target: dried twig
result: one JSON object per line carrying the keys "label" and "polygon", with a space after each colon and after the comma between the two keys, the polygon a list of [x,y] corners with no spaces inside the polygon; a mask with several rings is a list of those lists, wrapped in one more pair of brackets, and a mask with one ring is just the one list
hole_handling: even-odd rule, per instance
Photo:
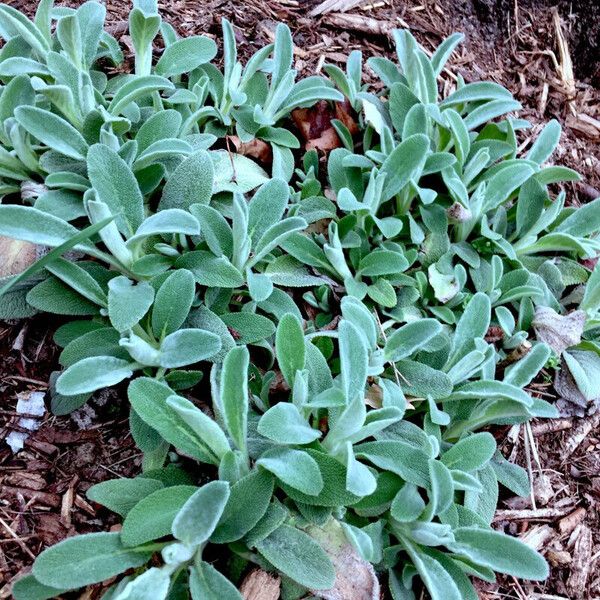
{"label": "dried twig", "polygon": [[537,422],[531,425],[531,429],[532,433],[535,437],[572,428],[573,424],[573,419],[569,418],[559,418],[561,419],[556,419]]}
{"label": "dried twig", "polygon": [[571,507],[564,508],[541,508],[534,510],[529,509],[519,510],[497,510],[494,517],[494,522],[505,521],[525,520],[536,521],[553,520],[562,517],[568,513]]}
{"label": "dried twig", "polygon": [[324,14],[334,12],[345,12],[361,4],[365,0],[324,0],[309,13],[309,16],[313,17]]}
{"label": "dried twig", "polygon": [[35,560],[36,557],[23,541],[10,527],[1,517],[0,519],[0,523],[9,534],[21,548],[31,559]]}
{"label": "dried twig", "polygon": [[330,25],[343,29],[347,29],[375,35],[390,36],[395,27],[392,23],[356,14],[333,13],[325,16],[324,19]]}

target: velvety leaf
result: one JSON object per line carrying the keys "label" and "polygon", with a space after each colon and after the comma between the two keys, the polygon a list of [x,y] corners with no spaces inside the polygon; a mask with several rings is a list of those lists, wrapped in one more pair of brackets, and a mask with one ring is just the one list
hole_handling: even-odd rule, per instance
{"label": "velvety leaf", "polygon": [[180,113],[172,109],[167,109],[153,114],[142,124],[137,133],[135,139],[138,143],[138,152],[141,154],[154,143],[162,140],[166,138],[176,138],[181,126],[182,117]]}
{"label": "velvety leaf", "polygon": [[136,232],[127,242],[127,246],[133,250],[144,239],[151,236],[173,234],[196,236],[200,233],[199,225],[196,219],[186,211],[174,208],[176,209],[165,209],[145,219]]}
{"label": "velvety leaf", "polygon": [[210,249],[216,256],[225,255],[231,257],[233,250],[233,233],[231,228],[222,214],[214,208],[208,205],[198,204],[192,204],[189,208],[190,212],[195,216],[200,224],[202,236],[208,245]]}
{"label": "velvety leaf", "polygon": [[222,314],[221,318],[231,331],[235,331],[238,343],[243,344],[248,344],[255,343],[270,337],[275,333],[275,326],[271,320],[259,314],[242,311],[240,312]]}
{"label": "velvety leaf", "polygon": [[147,426],[155,430],[168,442],[184,453],[200,461],[210,464],[217,464],[219,459],[214,455],[204,443],[202,438],[196,433],[197,424],[192,421],[189,426],[167,402],[173,397],[173,391],[166,385],[154,379],[143,377],[139,377],[128,386],[128,399],[134,411]]}
{"label": "velvety leaf", "polygon": [[78,160],[85,160],[88,149],[88,145],[82,135],[69,123],[57,115],[46,110],[32,106],[19,106],[14,111],[15,117],[20,124],[32,135],[51,148],[65,155]]}
{"label": "velvety leaf", "polygon": [[345,392],[348,399],[363,395],[367,376],[368,362],[368,353],[364,337],[357,328],[348,321],[343,320],[340,324],[339,329],[340,363],[342,380]]}
{"label": "velvety leaf", "polygon": [[56,258],[50,265],[46,266],[47,270],[87,299],[103,307],[107,307],[107,297],[104,291],[98,282],[86,271],[81,267],[75,263],[61,258]]}
{"label": "velvety leaf", "polygon": [[56,385],[58,393],[67,396],[82,394],[112,386],[132,376],[134,371],[140,366],[134,362],[109,356],[97,356],[84,359],[74,364],[64,371],[58,379]]}
{"label": "velvety leaf", "polygon": [[460,528],[455,530],[455,543],[451,545],[451,549],[455,552],[466,556],[478,564],[489,567],[501,573],[506,573],[516,577],[535,580],[543,580],[548,576],[549,568],[542,556],[526,544],[516,539],[495,531],[476,528]]}
{"label": "velvety leaf", "polygon": [[66,590],[59,589],[45,585],[36,580],[32,574],[28,574],[21,577],[12,584],[12,593],[15,600],[47,600],[60,595]]}
{"label": "velvety leaf", "polygon": [[429,139],[425,136],[421,134],[417,134],[406,139],[399,144],[386,159],[381,168],[380,172],[386,175],[383,193],[383,200],[390,199],[404,188],[412,178],[418,179],[420,172],[423,168],[425,161],[426,154],[429,148]]}
{"label": "velvety leaf", "polygon": [[283,525],[269,536],[257,544],[258,551],[272,564],[287,576],[301,585],[313,589],[328,589],[333,586],[335,579],[335,571],[329,558],[321,546],[305,533],[293,527]]}
{"label": "velvety leaf", "polygon": [[124,546],[121,541],[121,535],[117,532],[106,533],[102,532],[80,535],[68,538],[42,552],[37,558],[33,567],[33,574],[38,581],[47,586],[63,589],[79,588],[108,579],[128,569],[141,566],[149,560],[151,552],[130,549]]}
{"label": "velvety leaf", "polygon": [[160,348],[160,355],[159,362],[161,367],[166,368],[177,368],[196,363],[208,359],[216,354],[221,349],[221,341],[219,337],[213,333],[202,329],[180,329],[166,336],[162,342]]}
{"label": "velvety leaf", "polygon": [[408,262],[402,253],[383,250],[375,250],[366,255],[359,263],[359,273],[365,276],[397,275],[408,268]]}
{"label": "velvety leaf", "polygon": [[393,518],[400,522],[409,522],[417,520],[425,508],[425,503],[418,490],[416,485],[409,483],[405,483],[394,498],[390,508],[391,514]]}
{"label": "velvety leaf", "polygon": [[472,347],[474,339],[481,338],[485,335],[489,326],[491,309],[489,297],[482,293],[477,293],[471,299],[457,325],[454,337],[454,349],[450,363],[451,364],[466,355]]}
{"label": "velvety leaf", "polygon": [[232,542],[240,539],[256,525],[266,512],[272,497],[274,486],[274,478],[267,470],[254,470],[231,486],[230,496],[218,526],[211,537],[211,541],[219,544]]}
{"label": "velvety leaf", "polygon": [[174,89],[174,84],[164,77],[153,75],[133,76],[123,84],[114,95],[108,107],[108,111],[114,115],[118,115],[133,102],[143,97],[149,96],[154,92],[166,89]]}
{"label": "velvety leaf", "polygon": [[42,281],[29,290],[26,296],[27,303],[31,306],[40,311],[58,314],[78,316],[86,316],[98,314],[99,307],[79,294],[71,288],[64,284],[57,278],[50,277]]}
{"label": "velvety leaf", "polygon": [[547,160],[553,152],[559,141],[561,133],[561,127],[559,122],[553,119],[547,123],[542,131],[532,145],[527,155],[527,159],[540,164]]}
{"label": "velvety leaf", "polygon": [[442,330],[440,323],[434,319],[423,319],[407,324],[398,329],[388,336],[385,347],[385,354],[388,359],[395,362],[402,359],[406,358],[425,345],[434,337],[439,334]]}
{"label": "velvety leaf", "polygon": [[141,500],[164,486],[161,482],[153,479],[139,478],[131,479],[123,478],[104,481],[93,486],[87,491],[87,495],[88,499],[104,506],[122,516],[126,516],[129,511]]}
{"label": "velvety leaf", "polygon": [[208,562],[201,561],[191,567],[189,584],[192,600],[243,600],[242,596],[233,584],[223,575],[218,571]]}
{"label": "velvety leaf", "polygon": [[127,163],[114,150],[103,144],[94,144],[88,151],[87,159],[89,180],[96,192],[97,199],[105,203],[115,217],[120,231],[127,236],[131,236],[138,228],[144,219],[144,201],[136,179]]}
{"label": "velvety leaf", "polygon": [[195,296],[195,280],[193,275],[190,271],[183,269],[177,269],[165,280],[156,293],[152,313],[152,328],[155,336],[160,337],[174,332],[183,324],[189,313]]}
{"label": "velvety leaf", "polygon": [[221,376],[221,390],[220,405],[227,428],[238,449],[246,452],[247,436],[248,393],[248,376],[249,354],[246,347],[237,347],[230,350],[224,358]]}
{"label": "velvety leaf", "polygon": [[120,536],[124,545],[128,547],[137,546],[162,537],[171,533],[171,528],[176,515],[197,490],[195,486],[180,485],[160,489],[147,496],[135,505],[128,513],[124,521]]}
{"label": "velvety leaf", "polygon": [[402,538],[402,544],[407,551],[417,571],[421,577],[428,591],[431,596],[432,600],[465,600],[453,578],[447,570],[436,560],[405,538]]}
{"label": "velvety leaf", "polygon": [[366,459],[378,467],[397,474],[408,482],[423,487],[429,487],[429,478],[428,457],[423,450],[418,449],[411,445],[402,441],[382,440],[383,441],[368,442],[357,445],[354,449],[357,457]]}
{"label": "velvety leaf", "polygon": [[200,65],[208,62],[212,60],[216,54],[217,50],[216,44],[210,38],[203,36],[192,36],[178,40],[166,48],[155,67],[156,73],[165,77],[170,77],[191,71]]}
{"label": "velvety leaf", "polygon": [[272,440],[281,444],[308,444],[322,436],[318,430],[311,428],[295,405],[287,402],[280,402],[268,410],[261,418],[258,424],[258,432],[262,435]]}
{"label": "velvety leaf", "polygon": [[10,238],[53,247],[59,246],[78,234],[78,230],[64,220],[31,207],[2,204],[0,208],[0,234]]}
{"label": "velvety leaf", "polygon": [[504,382],[520,387],[528,385],[541,370],[550,357],[551,351],[549,347],[545,344],[536,344],[524,357],[506,369],[504,376]]}
{"label": "velvety leaf", "polygon": [[336,459],[329,455],[321,451],[307,449],[306,453],[310,455],[317,463],[323,479],[324,484],[321,492],[317,495],[307,495],[292,487],[282,483],[281,486],[285,493],[295,501],[315,506],[330,507],[353,504],[361,498],[346,489],[346,469],[344,465]]}
{"label": "velvety leaf", "polygon": [[202,251],[193,251],[185,254],[176,263],[176,268],[184,268],[190,270],[195,276],[197,283],[209,287],[218,287],[235,288],[244,285],[244,278],[241,272],[224,256],[216,257],[210,252]]}
{"label": "velvety leaf", "polygon": [[220,426],[210,417],[189,401],[179,396],[170,396],[165,403],[180,417],[181,421],[185,423],[211,451],[220,461],[225,454],[231,450],[228,440]]}
{"label": "velvety leaf", "polygon": [[279,479],[289,486],[293,487],[303,493],[311,496],[315,496],[319,494],[323,488],[323,481],[317,462],[308,454],[300,450],[296,450],[285,448],[274,448],[261,455],[256,464],[261,466],[271,472]]}
{"label": "velvety leaf", "polygon": [[201,150],[186,158],[173,172],[164,187],[159,205],[159,210],[170,208],[188,209],[191,205],[196,203],[205,205],[209,203],[213,192],[213,180],[214,174],[213,163],[208,152]]}
{"label": "velvety leaf", "polygon": [[288,313],[281,318],[276,332],[275,349],[279,367],[285,379],[291,388],[293,385],[294,379],[297,371],[304,369],[305,363],[305,356],[304,335],[301,323],[295,315]]}
{"label": "velvety leaf", "polygon": [[126,332],[136,325],[144,316],[152,305],[154,298],[154,290],[152,286],[145,282],[140,282],[135,284],[129,279],[123,276],[119,276],[110,280],[109,284],[108,301],[108,312],[111,323],[116,330],[120,332]]}
{"label": "velvety leaf", "polygon": [[172,525],[173,536],[188,545],[195,546],[207,541],[213,532],[220,519],[230,494],[228,482],[219,481],[211,481],[198,489],[185,503],[174,518]]}
{"label": "velvety leaf", "polygon": [[130,581],[129,580],[123,589],[116,598],[122,600],[140,600],[151,597],[156,600],[166,600],[171,583],[171,576],[169,572],[163,568],[152,567]]}
{"label": "velvety leaf", "polygon": [[471,435],[458,442],[442,455],[442,461],[449,469],[456,469],[467,471],[477,470],[487,464],[496,451],[496,441],[490,433],[484,432]]}

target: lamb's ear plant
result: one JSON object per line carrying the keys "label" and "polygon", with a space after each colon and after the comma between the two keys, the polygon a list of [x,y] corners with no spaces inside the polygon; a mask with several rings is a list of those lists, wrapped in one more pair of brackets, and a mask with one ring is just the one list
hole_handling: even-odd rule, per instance
{"label": "lamb's ear plant", "polygon": [[[499,480],[521,493],[528,491],[525,472],[501,462],[493,436],[486,432],[463,437],[457,442],[444,441],[433,419],[426,431],[404,418],[408,402],[401,385],[383,376],[388,356],[405,358],[395,364],[402,365],[443,332],[439,323],[422,321],[410,336],[400,330],[380,349],[381,333],[371,312],[361,303],[347,296],[338,330],[331,332],[336,340],[340,374],[335,375],[296,317],[289,313],[280,320],[276,337],[277,362],[291,388],[289,397],[269,406],[249,389],[249,353],[243,346],[230,349],[221,364],[213,365],[211,376],[213,418],[154,378],[140,377],[129,385],[128,395],[135,415],[147,429],[146,440],[156,435],[190,458],[218,468],[218,479],[200,486],[190,484],[178,466],[149,470],[137,478],[103,482],[89,489],[88,498],[124,516],[122,531],[116,534],[91,534],[70,539],[44,551],[35,564],[31,584],[67,589],[95,583],[148,559],[155,552],[161,552],[162,566],[139,571],[138,576],[111,588],[116,597],[127,598],[152,584],[155,598],[165,598],[179,577],[188,578],[191,598],[202,598],[204,589],[227,589],[227,597],[240,597],[229,579],[203,559],[213,546],[226,544],[237,560],[277,571],[299,591],[316,593],[335,587],[336,566],[331,557],[336,550],[329,537],[341,527],[355,566],[371,562],[379,570],[389,570],[391,579],[403,579],[396,566],[400,556],[407,556],[434,598],[475,598],[468,574],[491,578],[494,570],[537,580],[548,573],[544,560],[525,544],[490,529]],[[381,407],[367,411],[364,400],[378,388],[382,394]],[[96,569],[87,569],[85,556],[96,557]],[[498,397],[511,394],[496,382]],[[325,419],[331,425],[325,434],[318,427]],[[442,545],[450,551],[445,554],[435,549]],[[76,552],[84,559],[72,561]],[[495,392],[491,383],[487,395]]]}
{"label": "lamb's ear plant", "polygon": [[[457,81],[456,90],[440,98],[437,80],[462,35],[450,36],[430,58],[407,31],[395,31],[397,61],[373,57],[368,64],[381,80],[376,92],[363,82],[361,53],[351,53],[344,71],[331,64],[323,68],[332,81],[320,77],[296,78],[290,29],[279,24],[274,41],[243,63],[238,60],[233,24],[223,20],[223,71],[215,67],[216,42],[203,35],[182,38],[161,18],[153,0],[135,1],[128,23],[135,56],[134,72],[107,76],[102,65],[124,59],[118,44],[103,28],[105,7],[90,1],[75,10],[42,0],[33,22],[8,6],[0,6],[0,198],[0,234],[36,250],[42,258],[23,271],[2,279],[0,317],[21,318],[39,312],[69,317],[56,331],[60,368],[50,378],[51,410],[67,415],[104,387],[119,385],[129,402],[131,434],[143,457],[139,476],[103,482],[89,489],[87,498],[124,518],[121,531],[75,536],[43,551],[12,592],[17,600],[43,599],[111,579],[103,599],[240,598],[240,580],[253,565],[280,575],[282,598],[335,597],[347,569],[362,570],[370,586],[368,597],[378,597],[383,581],[394,599],[416,598],[425,585],[432,599],[475,600],[472,576],[493,582],[496,572],[539,581],[548,575],[545,560],[529,546],[490,527],[502,488],[526,497],[530,484],[525,470],[504,460],[489,428],[556,416],[556,407],[531,393],[530,383],[562,361],[557,381],[582,406],[599,395],[600,271],[583,265],[599,253],[600,199],[575,210],[554,184],[579,178],[572,170],[546,164],[560,136],[559,124],[551,121],[522,157],[517,136],[530,124],[511,115],[519,107],[508,91],[494,83]],[[288,117],[292,110],[320,101],[343,102],[360,130],[354,137],[341,121],[333,123],[344,145],[321,161],[316,149],[301,154]],[[233,134],[244,144],[257,138],[272,145],[272,166],[231,151]],[[156,35],[162,38],[160,57],[154,52]]]}

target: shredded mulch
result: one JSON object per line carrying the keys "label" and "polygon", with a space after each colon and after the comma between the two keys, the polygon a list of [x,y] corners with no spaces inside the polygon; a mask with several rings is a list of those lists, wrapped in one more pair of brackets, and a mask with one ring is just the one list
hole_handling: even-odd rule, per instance
{"label": "shredded mulch", "polygon": [[[10,598],[10,582],[27,568],[44,548],[74,534],[106,530],[117,522],[116,516],[97,505],[91,505],[86,499],[86,490],[94,484],[114,477],[135,476],[140,471],[141,457],[129,433],[125,396],[111,390],[96,395],[88,405],[68,417],[56,417],[47,412],[39,429],[25,440],[24,449],[15,455],[3,440],[0,446],[0,598]],[[13,326],[7,325],[0,326],[0,395],[3,400],[0,412],[0,440],[10,432],[19,430],[16,408],[17,395],[26,396],[32,392],[46,392],[49,375],[56,367],[58,350],[52,342],[52,335],[59,323],[52,323],[45,317],[38,317]]]}
{"label": "shredded mulch", "polygon": [[[523,105],[523,114],[534,126],[520,138],[525,148],[548,120],[555,118],[563,125],[563,135],[553,161],[577,169],[583,176],[583,182],[566,186],[569,202],[577,206],[600,195],[600,6],[596,0],[402,0],[326,0],[252,0],[244,3],[231,0],[159,1],[160,13],[183,35],[205,33],[220,41],[220,18],[226,17],[233,21],[242,59],[272,40],[275,24],[282,20],[291,26],[296,46],[295,67],[305,74],[319,72],[326,61],[342,66],[350,50],[361,49],[364,56],[393,54],[392,29],[408,26],[423,46],[430,51],[452,31],[463,31],[467,38],[442,76],[449,87],[459,74],[467,81],[490,79],[507,86]],[[125,396],[120,390],[97,395],[88,407],[68,417],[53,417],[48,411],[39,430],[27,439],[24,450],[15,455],[5,443],[0,441],[0,599],[10,598],[10,581],[25,572],[42,549],[72,534],[106,530],[116,524],[116,516],[86,500],[85,490],[97,482],[120,476],[136,476],[142,460],[129,434]],[[546,583],[534,586],[504,578],[497,584],[479,586],[480,596],[489,600],[502,598],[575,599],[600,598],[600,412],[580,419],[573,417],[495,431],[506,456],[527,467],[534,482],[532,498],[503,498],[495,520],[496,527],[523,537],[545,553],[551,565],[551,577]],[[56,369],[58,352],[51,339],[58,324],[43,316],[16,325],[0,324],[0,440],[17,428],[16,395],[46,390],[50,373]],[[107,1],[108,25],[128,53],[127,18],[129,2]],[[546,399],[555,397],[551,384],[540,382],[531,391]],[[7,2],[32,16],[38,2],[13,0]],[[85,598],[97,598],[102,592],[97,588],[84,593]]]}

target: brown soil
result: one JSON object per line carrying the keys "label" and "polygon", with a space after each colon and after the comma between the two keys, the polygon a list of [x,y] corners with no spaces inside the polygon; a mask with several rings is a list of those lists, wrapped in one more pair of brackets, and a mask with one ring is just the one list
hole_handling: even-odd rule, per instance
{"label": "brown soil", "polygon": [[[365,55],[390,55],[394,48],[388,32],[394,27],[409,27],[426,49],[431,49],[452,31],[463,31],[468,39],[451,62],[450,73],[460,73],[466,80],[493,79],[510,88],[524,106],[523,115],[532,121],[535,134],[549,118],[556,118],[563,124],[563,135],[554,161],[578,169],[585,181],[567,188],[571,202],[577,205],[600,195],[600,4],[594,0],[366,0],[340,17],[337,12],[311,17],[309,13],[318,3],[313,0],[252,0],[248,2],[229,0],[163,0],[159,4],[162,15],[183,35],[203,32],[220,39],[220,17],[227,17],[235,24],[241,56],[247,56],[271,39],[275,21],[286,21],[292,29],[297,47],[296,68],[306,73],[316,72],[325,60],[340,64],[352,49],[361,49]],[[105,396],[76,418],[46,416],[41,429],[29,438],[23,451],[14,456],[4,443],[0,446],[0,598],[10,598],[10,581],[29,568],[33,558],[45,547],[71,534],[109,529],[117,521],[112,514],[85,501],[85,491],[93,484],[112,477],[134,475],[139,470],[139,456],[128,432],[126,403],[117,392]],[[600,508],[600,419],[593,417],[555,422],[565,429],[544,431],[545,424],[532,424],[533,444],[525,442],[525,431],[497,431],[498,442],[521,464],[530,464],[536,483],[535,502],[506,498],[498,517],[497,525],[512,533],[535,537],[552,564],[551,580],[540,586],[529,586],[505,579],[495,586],[481,586],[481,598],[600,598]],[[39,316],[26,324],[0,325],[0,393],[4,401],[0,414],[0,439],[15,426],[16,393],[46,389],[50,372],[56,368],[57,351],[51,340],[58,323]],[[108,24],[127,49],[126,18],[130,3],[108,0]],[[566,450],[580,428],[587,425],[590,432],[569,455]],[[38,2],[9,0],[10,4],[32,15]],[[570,79],[567,55],[572,59],[574,79]],[[551,388],[537,388],[537,393],[551,393]],[[98,589],[82,597],[97,598]]]}

